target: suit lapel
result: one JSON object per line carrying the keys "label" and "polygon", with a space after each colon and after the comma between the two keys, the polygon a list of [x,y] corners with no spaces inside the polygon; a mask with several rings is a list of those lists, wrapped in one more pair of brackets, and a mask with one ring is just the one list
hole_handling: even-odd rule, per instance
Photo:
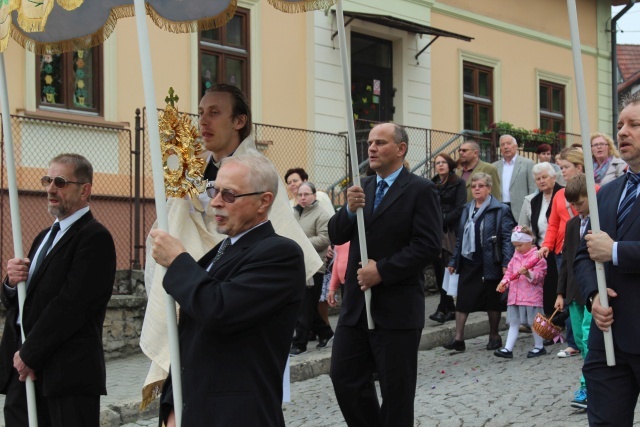
{"label": "suit lapel", "polygon": [[[409,179],[409,173],[403,168],[391,187],[390,186],[377,208],[373,213],[369,222],[371,223],[375,221],[387,208],[393,204],[398,197],[402,194],[404,185],[406,184]],[[374,193],[374,201],[375,199],[375,191]]]}
{"label": "suit lapel", "polygon": [[39,280],[49,264],[69,241],[74,237],[76,233],[84,227],[89,221],[93,220],[93,216],[90,210],[75,222],[68,229],[57,243],[53,246],[45,257],[35,273],[34,277],[30,281],[27,289],[27,293],[31,293],[39,282]]}
{"label": "suit lapel", "polygon": [[[638,220],[638,216],[640,215],[640,197],[637,197],[633,205],[631,210],[627,216],[621,229],[617,231],[616,236],[616,240],[621,240],[634,223]],[[619,202],[623,190],[627,184],[627,179],[623,178],[620,186],[613,194],[617,194],[616,200]],[[615,203],[615,212],[616,224],[617,222],[617,215],[618,203]]]}
{"label": "suit lapel", "polygon": [[514,168],[511,177],[509,187],[511,188],[513,185],[516,179],[516,177],[520,170],[521,166],[521,161],[520,156],[518,156],[515,161]]}
{"label": "suit lapel", "polygon": [[[252,246],[256,243],[270,235],[275,233],[274,229],[269,221],[246,234],[233,244],[227,248],[222,256],[218,260],[215,265],[214,269],[211,273],[219,270],[232,261],[246,249]],[[210,258],[204,267],[206,269],[217,252],[212,250],[202,259]],[[215,247],[218,248],[219,244]]]}

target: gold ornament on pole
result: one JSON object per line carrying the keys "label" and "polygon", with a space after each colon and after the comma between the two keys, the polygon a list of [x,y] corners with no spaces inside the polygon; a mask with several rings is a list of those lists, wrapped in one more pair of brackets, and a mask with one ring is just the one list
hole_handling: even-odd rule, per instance
{"label": "gold ornament on pole", "polygon": [[170,87],[169,94],[165,99],[166,107],[159,122],[160,141],[163,165],[166,198],[174,197],[181,198],[189,196],[194,206],[201,213],[204,209],[199,199],[199,194],[205,191],[206,182],[203,177],[205,161],[197,156],[204,151],[197,128],[192,123],[190,118],[185,114],[180,114],[174,104],[180,99],[174,95],[174,90]]}

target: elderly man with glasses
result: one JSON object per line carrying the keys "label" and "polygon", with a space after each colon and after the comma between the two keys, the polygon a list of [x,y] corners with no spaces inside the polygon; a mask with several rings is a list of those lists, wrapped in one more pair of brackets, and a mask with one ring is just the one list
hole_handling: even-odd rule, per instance
{"label": "elderly man with glasses", "polygon": [[[196,262],[179,240],[160,230],[153,230],[150,234],[153,239],[152,255],[158,264],[168,267],[163,282],[164,288],[180,306],[179,339],[182,368],[183,412],[182,426],[284,426],[282,407],[284,369],[288,358],[294,324],[305,293],[305,267],[302,249],[294,241],[277,235],[267,215],[278,192],[279,177],[272,163],[253,149],[245,153],[223,158],[214,186],[209,187],[210,205],[214,211],[217,231],[227,237]],[[175,426],[172,391],[172,379],[170,375],[163,387],[160,414],[168,427]]]}
{"label": "elderly man with glasses", "polygon": [[[26,259],[13,258],[8,261],[6,278],[2,286],[2,301],[7,309],[6,324],[0,347],[0,392],[6,394],[4,411],[6,426],[29,426],[24,380],[29,376],[34,380],[38,413],[38,424],[42,426],[99,427],[100,395],[106,395],[105,363],[102,342],[102,330],[107,304],[111,296],[115,277],[116,257],[114,242],[108,230],[93,217],[89,207],[93,174],[92,166],[86,158],[76,154],[61,154],[50,162],[48,173],[40,180],[47,193],[48,212],[56,218],[52,226],[42,231],[34,241]],[[16,285],[26,280],[27,291],[22,313],[19,317]],[[20,318],[27,338],[22,342],[19,327]]]}
{"label": "elderly man with glasses", "polygon": [[480,172],[487,173],[491,178],[493,183],[491,195],[499,201],[501,201],[501,189],[500,178],[496,167],[479,159],[480,148],[477,142],[471,140],[467,140],[458,148],[460,168],[456,169],[456,174],[464,179],[466,183],[467,193],[467,203],[473,199],[470,184],[471,182],[470,177],[474,174]]}

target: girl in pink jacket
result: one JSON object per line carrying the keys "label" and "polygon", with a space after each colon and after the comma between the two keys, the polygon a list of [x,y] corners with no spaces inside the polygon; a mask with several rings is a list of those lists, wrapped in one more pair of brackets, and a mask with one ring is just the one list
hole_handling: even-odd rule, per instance
{"label": "girl in pink jacket", "polygon": [[[527,227],[516,226],[512,232],[511,241],[516,249],[502,280],[498,285],[497,292],[504,292],[509,289],[507,308],[507,321],[509,328],[505,347],[494,352],[497,357],[508,358],[514,357],[512,351],[518,336],[520,324],[526,324],[532,326],[537,313],[543,313],[543,285],[547,269],[547,261],[543,258],[538,258],[536,249],[533,245],[534,236],[532,231]],[[547,352],[543,345],[543,338],[534,332],[534,349],[528,352],[527,357],[532,358],[546,354]]]}

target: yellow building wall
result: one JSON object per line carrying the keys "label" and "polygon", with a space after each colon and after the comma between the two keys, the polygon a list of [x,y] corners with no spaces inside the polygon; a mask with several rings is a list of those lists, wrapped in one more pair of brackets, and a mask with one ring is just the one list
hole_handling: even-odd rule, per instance
{"label": "yellow building wall", "polygon": [[[431,46],[432,62],[433,129],[457,132],[463,128],[462,105],[462,51],[497,60],[500,73],[494,72],[494,121],[507,121],[519,127],[530,129],[539,127],[538,81],[536,77],[537,70],[571,80],[567,92],[567,104],[565,108],[567,132],[580,133],[574,70],[570,46],[558,45],[569,40],[566,3],[547,0],[536,2],[518,2],[518,15],[509,14],[506,7],[514,3],[507,0],[491,1],[491,9],[497,12],[491,18],[499,18],[509,22],[490,22],[480,23],[474,20],[452,17],[451,13],[433,10],[431,25],[473,37],[473,41],[462,46],[454,40],[441,38]],[[583,52],[582,57],[590,123],[592,128],[597,127],[598,110],[597,59],[595,55]],[[595,42],[595,7],[592,14],[581,14],[581,24],[585,38],[582,48],[589,47],[594,51]],[[461,0],[447,0],[442,2],[482,13],[489,13],[486,1],[474,2],[465,2]],[[529,34],[517,34],[515,26],[538,27]],[[549,22],[543,22],[542,12],[546,15]],[[590,8],[582,8],[581,13]],[[531,17],[525,21],[522,17]]]}

